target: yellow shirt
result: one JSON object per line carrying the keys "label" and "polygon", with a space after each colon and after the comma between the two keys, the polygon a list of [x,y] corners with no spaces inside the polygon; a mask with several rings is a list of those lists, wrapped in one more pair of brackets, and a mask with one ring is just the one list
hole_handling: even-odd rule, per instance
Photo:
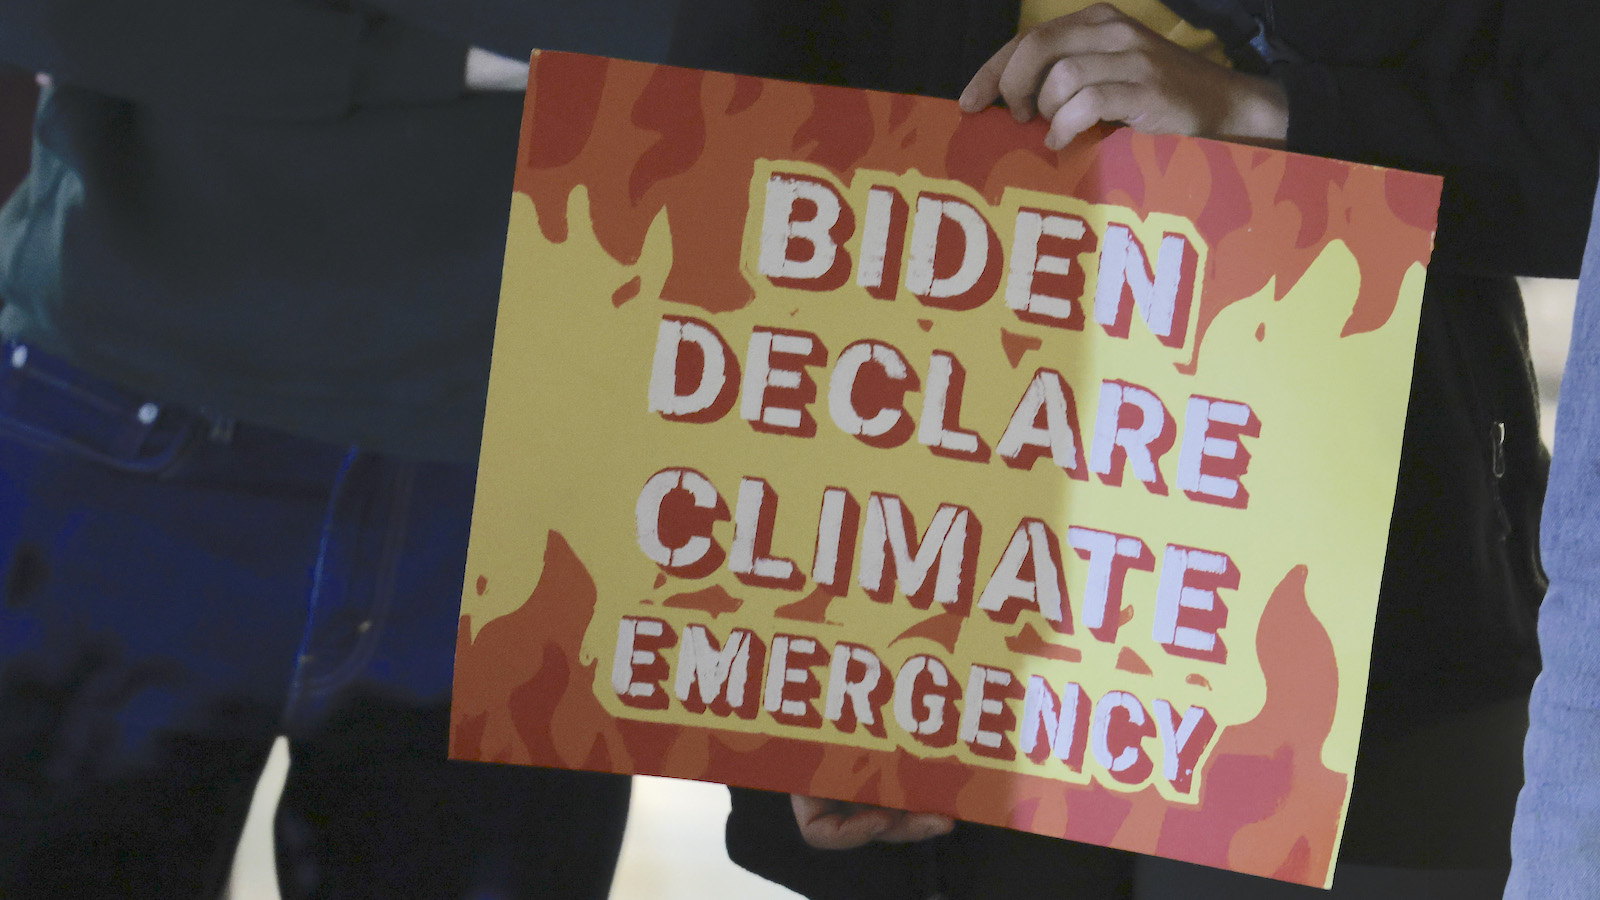
{"label": "yellow shirt", "polygon": [[[1114,6],[1176,44],[1220,63],[1227,64],[1220,42],[1212,32],[1191,26],[1158,0],[1114,0]],[[1023,0],[1020,12],[1019,31],[1024,31],[1040,23],[1078,11],[1092,5],[1096,0]]]}

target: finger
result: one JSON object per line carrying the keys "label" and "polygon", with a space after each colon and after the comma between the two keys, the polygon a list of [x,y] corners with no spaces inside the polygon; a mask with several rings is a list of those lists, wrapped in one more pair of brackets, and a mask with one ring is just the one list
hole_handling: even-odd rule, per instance
{"label": "finger", "polygon": [[1097,2],[1085,8],[1076,14],[1084,24],[1099,24],[1110,21],[1121,20],[1128,20],[1128,16],[1112,3],[1106,2]]}
{"label": "finger", "polygon": [[1079,91],[1061,107],[1051,121],[1051,126],[1045,140],[1046,148],[1059,151],[1084,131],[1101,122],[1123,122],[1135,117],[1140,107],[1140,97],[1149,93],[1136,85],[1124,83],[1106,83],[1087,87]]}
{"label": "finger", "polygon": [[1059,60],[1053,65],[1045,78],[1038,95],[1038,110],[1042,116],[1053,119],[1064,104],[1085,87],[1109,83],[1145,83],[1151,74],[1148,56],[1136,51],[1128,52],[1083,54]]}
{"label": "finger", "polygon": [[1019,121],[1026,121],[1036,113],[1035,100],[1047,73],[1060,60],[1083,54],[1119,53],[1129,50],[1146,41],[1150,36],[1146,29],[1113,10],[1108,18],[1097,21],[1085,14],[1100,8],[1094,7],[1089,10],[1046,23],[1022,36],[1002,71],[999,83],[1000,95]]}
{"label": "finger", "polygon": [[930,813],[908,813],[903,814],[887,829],[876,836],[876,840],[891,843],[908,843],[924,840],[946,834],[953,830],[955,822],[951,817]]}
{"label": "finger", "polygon": [[1015,50],[1021,36],[1009,41],[986,61],[965,87],[958,101],[960,107],[964,112],[973,113],[978,112],[986,108],[999,98],[999,83],[1001,75]]}
{"label": "finger", "polygon": [[829,850],[845,850],[862,846],[872,841],[894,824],[895,813],[881,808],[845,803],[800,795],[791,795],[795,817],[804,840],[815,848]]}

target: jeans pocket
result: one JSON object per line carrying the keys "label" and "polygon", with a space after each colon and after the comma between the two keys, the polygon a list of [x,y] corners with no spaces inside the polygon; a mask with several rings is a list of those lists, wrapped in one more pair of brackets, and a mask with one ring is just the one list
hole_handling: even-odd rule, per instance
{"label": "jeans pocket", "polygon": [[169,470],[182,456],[203,419],[183,409],[166,407],[79,371],[26,345],[7,342],[0,349],[0,439],[14,440],[43,451],[65,453],[127,473],[157,475]]}

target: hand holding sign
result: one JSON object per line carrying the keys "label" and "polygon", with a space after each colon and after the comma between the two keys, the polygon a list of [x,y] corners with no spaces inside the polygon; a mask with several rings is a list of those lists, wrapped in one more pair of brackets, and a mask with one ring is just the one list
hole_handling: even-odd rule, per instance
{"label": "hand holding sign", "polygon": [[1037,113],[1052,121],[1045,145],[1056,151],[1099,122],[1121,122],[1146,133],[1222,138],[1281,146],[1287,132],[1287,103],[1281,86],[1269,79],[1236,72],[1179,47],[1108,4],[1099,4],[1039,25],[1008,42],[975,75],[959,99],[963,110],[973,114],[1002,98],[1018,122],[1026,122]]}
{"label": "hand holding sign", "polygon": [[796,821],[806,842],[817,849],[836,850],[852,849],[873,841],[903,843],[918,841],[948,833],[954,828],[954,820],[947,816],[931,813],[916,813],[795,794],[791,796]]}

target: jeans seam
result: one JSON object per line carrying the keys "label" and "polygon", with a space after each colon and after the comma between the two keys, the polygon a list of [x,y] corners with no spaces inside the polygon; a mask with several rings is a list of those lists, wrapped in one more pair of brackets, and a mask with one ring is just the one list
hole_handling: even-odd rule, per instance
{"label": "jeans seam", "polygon": [[[178,419],[157,453],[145,454],[138,452],[154,431],[154,423],[135,419],[139,413],[130,407],[132,400],[121,402],[93,389],[76,383],[70,378],[45,370],[25,355],[22,364],[12,363],[0,373],[0,436],[9,436],[44,450],[73,454],[82,459],[123,473],[157,476],[170,469],[182,455],[194,431],[193,423],[188,416]],[[45,418],[33,420],[24,416],[20,390],[24,384],[33,384],[56,395],[60,400],[84,405],[84,414],[95,416],[113,428],[117,437],[109,443],[112,453],[70,436],[59,422],[48,428]],[[182,411],[168,411],[170,417]]]}
{"label": "jeans seam", "polygon": [[329,553],[339,507],[343,501],[351,472],[360,450],[352,445],[346,452],[333,482],[319,535],[317,554],[313,565],[311,590],[307,600],[305,619],[300,643],[295,652],[294,672],[287,695],[283,717],[286,723],[292,720],[303,695],[311,685],[305,674],[305,661],[310,651],[324,586]]}
{"label": "jeans seam", "polygon": [[69,380],[41,370],[34,366],[24,366],[14,370],[17,376],[39,382],[91,405],[104,412],[122,415],[124,411],[121,406],[93,391],[76,384]]}
{"label": "jeans seam", "polygon": [[393,603],[401,554],[409,528],[409,507],[415,476],[415,464],[401,462],[399,471],[388,488],[392,493],[392,506],[388,509],[389,522],[381,545],[373,582],[375,594],[364,618],[372,626],[359,637],[356,645],[340,664],[329,672],[306,679],[302,689],[314,693],[342,683],[370,661]]}
{"label": "jeans seam", "polygon": [[186,424],[173,435],[169,445],[158,454],[136,460],[128,460],[104,452],[52,430],[29,424],[0,410],[0,437],[10,436],[44,450],[69,453],[87,461],[124,473],[157,476],[168,470],[179,459],[193,430]]}

